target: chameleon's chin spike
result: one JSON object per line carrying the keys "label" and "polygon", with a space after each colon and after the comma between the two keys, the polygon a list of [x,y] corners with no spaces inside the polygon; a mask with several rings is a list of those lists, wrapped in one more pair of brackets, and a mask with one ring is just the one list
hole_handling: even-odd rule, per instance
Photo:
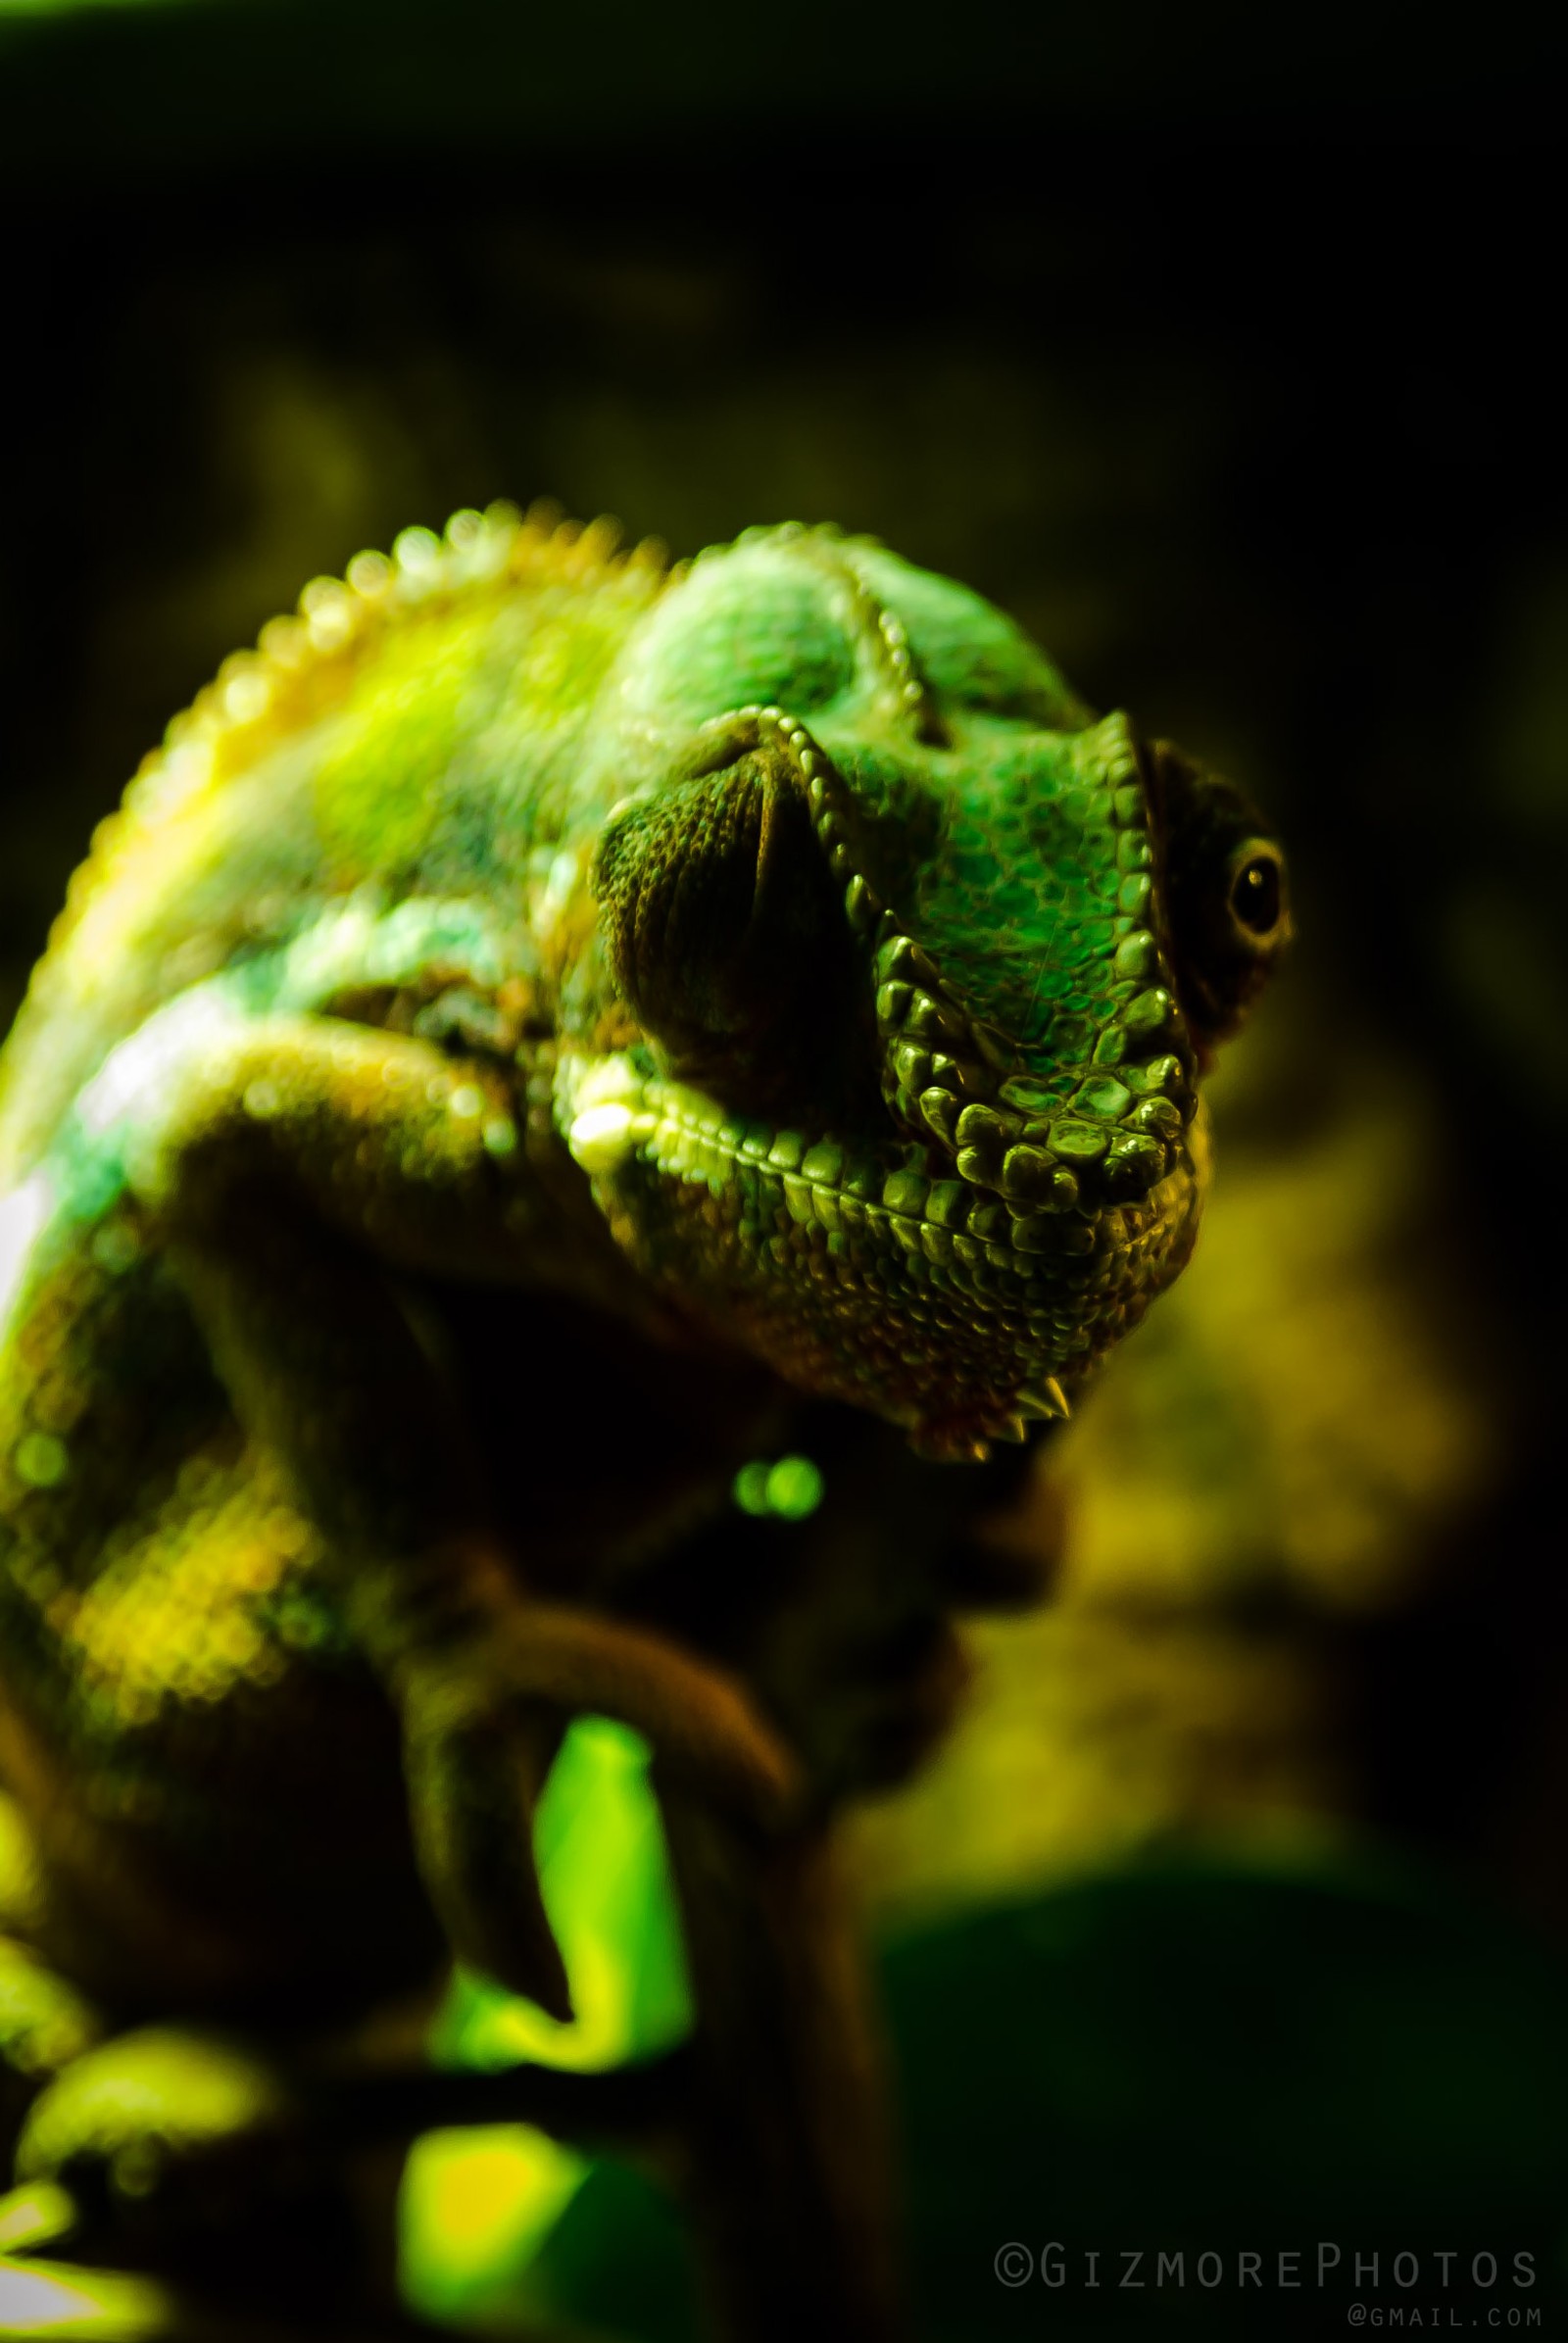
{"label": "chameleon's chin spike", "polygon": [[1071,1408],[1060,1384],[1055,1378],[1047,1378],[1037,1384],[1020,1388],[1015,1396],[1015,1405],[1022,1415],[1048,1420],[1054,1419],[1066,1420],[1070,1418]]}
{"label": "chameleon's chin spike", "polygon": [[945,1464],[985,1463],[991,1451],[991,1440],[977,1438],[966,1432],[938,1423],[911,1427],[907,1436],[912,1453],[926,1461]]}
{"label": "chameleon's chin spike", "polygon": [[1004,1419],[994,1427],[994,1437],[1016,1444],[1024,1442],[1027,1437],[1025,1424],[1021,1414],[1013,1414]]}

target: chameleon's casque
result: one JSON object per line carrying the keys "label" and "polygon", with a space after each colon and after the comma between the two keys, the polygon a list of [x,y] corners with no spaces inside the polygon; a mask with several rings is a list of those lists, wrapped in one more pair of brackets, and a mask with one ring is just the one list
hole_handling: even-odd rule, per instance
{"label": "chameleon's casque", "polygon": [[[403,1720],[420,1861],[449,1938],[505,1977],[527,1894],[506,1906],[477,1685],[535,1686],[713,1748],[746,1743],[738,1710],[640,1630],[603,1627],[585,1659],[560,1618],[521,1625],[455,1385],[453,1343],[415,1291],[427,1278],[610,1312],[640,1342],[696,1344],[905,1426],[927,1456],[963,1458],[1048,1415],[1181,1267],[1193,1241],[1204,1163],[1195,1077],[1255,992],[1288,925],[1280,853],[1239,795],[1115,715],[1095,718],[1014,624],[973,593],[830,529],[767,528],[671,569],[657,552],[498,507],[318,581],[171,727],[83,865],[7,1049],[0,1105],[0,1627],[10,1706],[0,1765],[46,1834],[68,1948],[73,1897],[133,1944],[143,1973],[221,1977],[265,1941],[248,1917],[294,1815],[337,1802],[300,1941],[335,1910],[348,1970],[392,1934],[362,1789],[375,1764],[322,1759],[364,1689],[333,1654],[368,1656]],[[547,1470],[527,1453],[529,1387],[552,1363],[523,1355],[502,1478]],[[225,1846],[229,1936],[202,1961],[218,1894],[206,1848]]]}

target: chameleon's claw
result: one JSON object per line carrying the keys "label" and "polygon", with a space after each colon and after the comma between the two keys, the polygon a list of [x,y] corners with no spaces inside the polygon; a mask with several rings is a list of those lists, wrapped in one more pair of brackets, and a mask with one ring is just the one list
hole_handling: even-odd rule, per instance
{"label": "chameleon's claw", "polygon": [[460,1961],[532,2001],[560,2024],[570,2024],[574,2014],[566,1973],[544,1909],[532,1848],[532,1813],[560,1739],[564,1720],[547,1713],[470,1703],[467,1715],[456,1686],[406,1704],[406,1760],[416,1850],[422,1875],[450,1945]]}

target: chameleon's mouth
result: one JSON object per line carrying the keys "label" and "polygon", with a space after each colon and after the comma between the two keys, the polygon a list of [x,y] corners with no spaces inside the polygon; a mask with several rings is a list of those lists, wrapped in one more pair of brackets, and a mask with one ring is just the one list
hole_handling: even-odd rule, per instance
{"label": "chameleon's mouth", "polygon": [[977,1454],[989,1439],[1023,1437],[1027,1420],[1067,1414],[1069,1391],[1103,1347],[1186,1255],[1201,1181],[1189,1150],[1145,1197],[1084,1209],[1022,1211],[951,1170],[937,1142],[901,1146],[820,1137],[740,1118],[702,1092],[640,1069],[628,1052],[562,1062],[557,1098],[568,1144],[619,1241],[655,1282],[706,1301],[790,1378],[854,1399],[909,1426],[932,1454]]}
{"label": "chameleon's mouth", "polygon": [[[992,1194],[976,1174],[955,1178],[931,1167],[938,1151],[931,1144],[902,1147],[819,1138],[735,1117],[722,1103],[686,1085],[639,1071],[628,1053],[601,1058],[563,1082],[568,1148],[591,1177],[615,1173],[633,1153],[666,1176],[709,1188],[771,1179],[794,1224],[834,1233],[887,1235],[906,1254],[976,1276],[986,1268],[1027,1279],[1047,1258],[1080,1258],[1096,1250],[1094,1220],[1066,1207],[1079,1201],[1077,1188],[1035,1211]],[[1160,1209],[1157,1187],[1143,1202],[1111,1207],[1121,1235],[1131,1235]]]}

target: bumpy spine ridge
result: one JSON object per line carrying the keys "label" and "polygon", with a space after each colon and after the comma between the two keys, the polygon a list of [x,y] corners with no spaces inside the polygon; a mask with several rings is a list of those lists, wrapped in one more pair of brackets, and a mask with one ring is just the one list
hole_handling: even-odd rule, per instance
{"label": "bumpy spine ridge", "polygon": [[672,577],[667,550],[658,538],[621,550],[621,524],[608,515],[584,524],[567,517],[552,500],[538,500],[523,513],[509,500],[497,500],[482,511],[466,507],[453,513],[441,534],[417,524],[399,533],[389,554],[368,549],[349,560],[342,578],[320,575],[304,586],[295,610],[264,623],[255,649],[229,654],[211,682],[168,725],[162,742],[144,757],[119,807],[99,823],[49,937],[51,951],[62,942],[119,855],[140,831],[160,826],[201,790],[247,766],[269,747],[327,711],[344,693],[360,662],[391,625],[422,610],[446,609],[461,598],[499,597],[514,587],[559,580],[589,590],[622,587],[651,600]]}

